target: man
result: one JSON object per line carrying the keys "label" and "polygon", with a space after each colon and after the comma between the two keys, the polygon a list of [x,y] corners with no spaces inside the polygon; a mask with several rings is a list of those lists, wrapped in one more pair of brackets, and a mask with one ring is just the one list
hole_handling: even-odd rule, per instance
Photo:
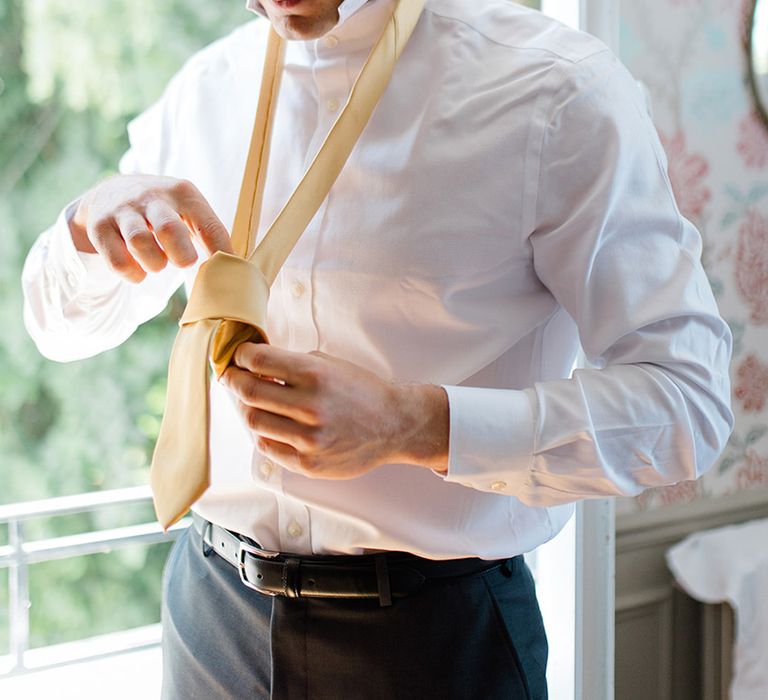
{"label": "man", "polygon": [[[700,264],[700,236],[676,208],[659,143],[632,78],[601,42],[505,0],[430,0],[382,98],[337,182],[280,273],[269,301],[270,346],[243,343],[211,399],[212,486],[195,506],[197,528],[185,534],[168,559],[164,583],[164,698],[545,698],[547,645],[529,572],[520,555],[556,535],[580,498],[638,494],[645,488],[697,478],[711,466],[731,430],[728,367],[731,343]],[[30,252],[24,274],[27,326],[42,352],[58,361],[79,358],[117,345],[160,309],[208,252],[227,250],[254,110],[268,23],[256,21],[201,52],[173,79],[162,99],[134,122],[121,174],[98,185],[69,207]],[[260,229],[262,234],[291,193],[333,122],[393,7],[393,0],[266,0],[251,7],[264,14],[288,43]],[[580,341],[595,368],[570,373]]]}

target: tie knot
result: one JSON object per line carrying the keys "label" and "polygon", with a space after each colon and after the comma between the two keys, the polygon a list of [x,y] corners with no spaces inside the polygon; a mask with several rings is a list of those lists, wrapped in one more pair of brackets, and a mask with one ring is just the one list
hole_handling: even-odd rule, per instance
{"label": "tie knot", "polygon": [[258,328],[265,328],[269,287],[260,269],[246,260],[237,256],[219,251],[199,267],[185,311],[180,321],[181,326],[207,319],[239,321]]}

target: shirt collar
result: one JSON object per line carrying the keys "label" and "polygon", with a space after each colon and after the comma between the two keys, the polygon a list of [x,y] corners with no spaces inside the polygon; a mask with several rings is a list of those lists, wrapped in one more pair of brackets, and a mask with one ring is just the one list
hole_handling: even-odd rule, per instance
{"label": "shirt collar", "polygon": [[[333,34],[334,40],[332,44],[327,44],[322,38],[306,41],[289,41],[286,56],[286,64],[296,61],[300,64],[311,63],[316,60],[321,53],[329,57],[369,50],[378,38],[385,23],[391,14],[395,0],[344,0],[339,7],[339,23],[325,35]],[[261,15],[265,14],[259,0],[247,0],[247,8]]]}

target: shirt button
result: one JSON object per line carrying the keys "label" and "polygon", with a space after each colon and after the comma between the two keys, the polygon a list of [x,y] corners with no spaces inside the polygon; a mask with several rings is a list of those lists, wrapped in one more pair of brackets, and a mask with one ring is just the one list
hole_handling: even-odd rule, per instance
{"label": "shirt button", "polygon": [[333,35],[327,35],[323,40],[323,45],[327,48],[333,48],[338,45],[339,41],[337,37]]}
{"label": "shirt button", "polygon": [[297,281],[291,287],[291,293],[294,298],[298,299],[304,294],[305,288],[303,284]]}
{"label": "shirt button", "polygon": [[266,459],[261,462],[260,469],[261,474],[265,478],[269,478],[273,474],[275,467],[274,463],[267,459]]}
{"label": "shirt button", "polygon": [[340,103],[338,99],[333,98],[326,101],[326,107],[329,112],[335,112],[339,109]]}
{"label": "shirt button", "polygon": [[288,526],[287,531],[290,537],[294,538],[298,538],[303,533],[303,529],[298,523],[294,521]]}
{"label": "shirt button", "polygon": [[496,481],[496,482],[491,483],[490,488],[495,491],[502,491],[507,488],[508,484],[504,481]]}
{"label": "shirt button", "polygon": [[66,278],[67,282],[70,286],[74,287],[76,283],[76,278],[74,274],[72,273],[67,273]]}

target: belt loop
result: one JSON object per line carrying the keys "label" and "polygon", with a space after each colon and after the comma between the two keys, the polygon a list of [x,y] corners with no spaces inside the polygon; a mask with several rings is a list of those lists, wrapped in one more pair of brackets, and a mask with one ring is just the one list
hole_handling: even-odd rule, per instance
{"label": "belt loop", "polygon": [[392,605],[392,601],[390,583],[390,579],[386,554],[380,553],[374,556],[377,581],[380,605],[382,607],[387,607]]}
{"label": "belt loop", "polygon": [[206,534],[210,533],[212,529],[212,524],[210,521],[204,520],[203,523],[201,535],[201,539],[202,553],[206,559],[215,549],[211,546],[206,544]]}
{"label": "belt loop", "polygon": [[300,559],[288,558],[285,562],[283,568],[283,585],[284,593],[287,597],[294,598],[300,597],[300,580],[299,575]]}

